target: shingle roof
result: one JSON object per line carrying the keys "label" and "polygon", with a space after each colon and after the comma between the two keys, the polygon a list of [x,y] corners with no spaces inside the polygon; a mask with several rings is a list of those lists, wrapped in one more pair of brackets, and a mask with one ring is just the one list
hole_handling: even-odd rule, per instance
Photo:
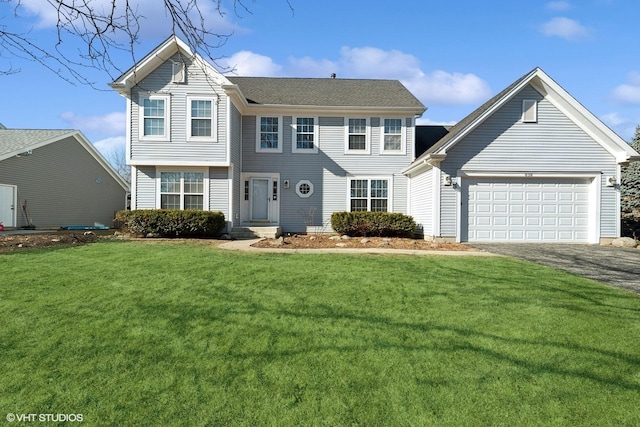
{"label": "shingle roof", "polygon": [[365,107],[414,108],[421,111],[425,109],[423,104],[397,80],[347,79],[319,78],[280,78],[258,77],[226,77],[234,84],[238,85],[240,89],[250,104],[304,106],[355,107]]}
{"label": "shingle roof", "polygon": [[34,146],[44,142],[57,139],[75,132],[72,130],[51,130],[29,129],[4,129],[0,128],[0,157],[15,152],[26,151]]}

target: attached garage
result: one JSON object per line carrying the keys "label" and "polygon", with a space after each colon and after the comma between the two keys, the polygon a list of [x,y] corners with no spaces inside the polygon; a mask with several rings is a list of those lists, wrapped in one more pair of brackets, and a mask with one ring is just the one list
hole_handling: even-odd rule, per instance
{"label": "attached garage", "polygon": [[[621,166],[640,159],[640,155],[540,69],[536,68],[506,88],[452,127],[445,129],[447,133],[436,141],[423,141],[415,146],[425,150],[402,172],[409,177],[410,213],[422,228],[426,239],[463,242],[548,243],[573,243],[604,244],[620,236],[620,182]],[[430,134],[416,130],[416,138]]]}
{"label": "attached garage", "polygon": [[466,230],[462,230],[462,240],[473,242],[546,242],[569,243],[588,243],[595,238],[592,225],[595,213],[591,207],[594,178],[534,178],[472,178],[463,180],[462,201],[462,226],[466,225]]}

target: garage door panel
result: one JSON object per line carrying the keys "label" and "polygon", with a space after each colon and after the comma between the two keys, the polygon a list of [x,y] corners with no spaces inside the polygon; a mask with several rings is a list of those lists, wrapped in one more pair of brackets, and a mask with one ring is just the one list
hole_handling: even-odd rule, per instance
{"label": "garage door panel", "polygon": [[532,178],[484,178],[465,181],[468,197],[468,240],[473,241],[506,241],[589,242],[589,193],[590,179]]}

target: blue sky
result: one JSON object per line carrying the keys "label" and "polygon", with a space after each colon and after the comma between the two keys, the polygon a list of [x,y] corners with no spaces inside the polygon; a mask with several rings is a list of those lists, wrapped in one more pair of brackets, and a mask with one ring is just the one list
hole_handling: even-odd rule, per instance
{"label": "blue sky", "polygon": [[[640,30],[637,0],[568,0],[564,1],[474,0],[408,0],[395,2],[354,0],[290,0],[293,12],[285,0],[246,1],[252,12],[229,13],[223,18],[208,10],[209,22],[223,33],[235,32],[226,44],[217,50],[220,66],[234,66],[237,75],[262,76],[328,77],[335,72],[339,78],[379,78],[400,80],[428,107],[419,124],[454,124],[489,98],[538,65],[587,108],[629,142],[640,119]],[[0,105],[0,123],[10,128],[78,128],[105,154],[125,142],[125,100],[108,87],[111,78],[106,74],[88,70],[87,74],[102,91],[81,85],[72,85],[35,63],[0,53],[0,68],[13,67],[21,72],[0,77],[3,96]],[[45,0],[22,0],[20,23],[38,40],[55,40],[51,7]],[[141,58],[169,35],[165,18],[157,0],[138,0],[139,7],[153,25],[144,24],[136,54]],[[14,2],[0,3],[0,26],[15,27],[17,21],[13,17]],[[122,69],[132,66],[131,56],[116,56]],[[65,39],[65,47],[75,47],[73,39]],[[112,0],[93,0],[108,3]]]}

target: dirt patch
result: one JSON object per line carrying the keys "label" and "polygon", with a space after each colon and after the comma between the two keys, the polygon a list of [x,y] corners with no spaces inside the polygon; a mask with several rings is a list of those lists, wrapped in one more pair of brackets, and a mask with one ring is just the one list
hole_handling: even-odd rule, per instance
{"label": "dirt patch", "polygon": [[421,239],[402,238],[360,237],[347,238],[339,236],[317,235],[294,235],[276,239],[268,239],[262,240],[252,245],[253,247],[264,248],[307,249],[323,249],[350,248],[369,249],[373,248],[388,249],[446,251],[475,251],[477,250],[466,245],[455,243],[440,243],[428,241]]}
{"label": "dirt patch", "polygon": [[18,234],[4,234],[0,235],[0,253],[20,251],[31,249],[63,247],[75,246],[95,242],[105,236],[100,236],[96,233],[92,232],[87,234],[83,231],[77,232],[62,232],[40,233]]}

